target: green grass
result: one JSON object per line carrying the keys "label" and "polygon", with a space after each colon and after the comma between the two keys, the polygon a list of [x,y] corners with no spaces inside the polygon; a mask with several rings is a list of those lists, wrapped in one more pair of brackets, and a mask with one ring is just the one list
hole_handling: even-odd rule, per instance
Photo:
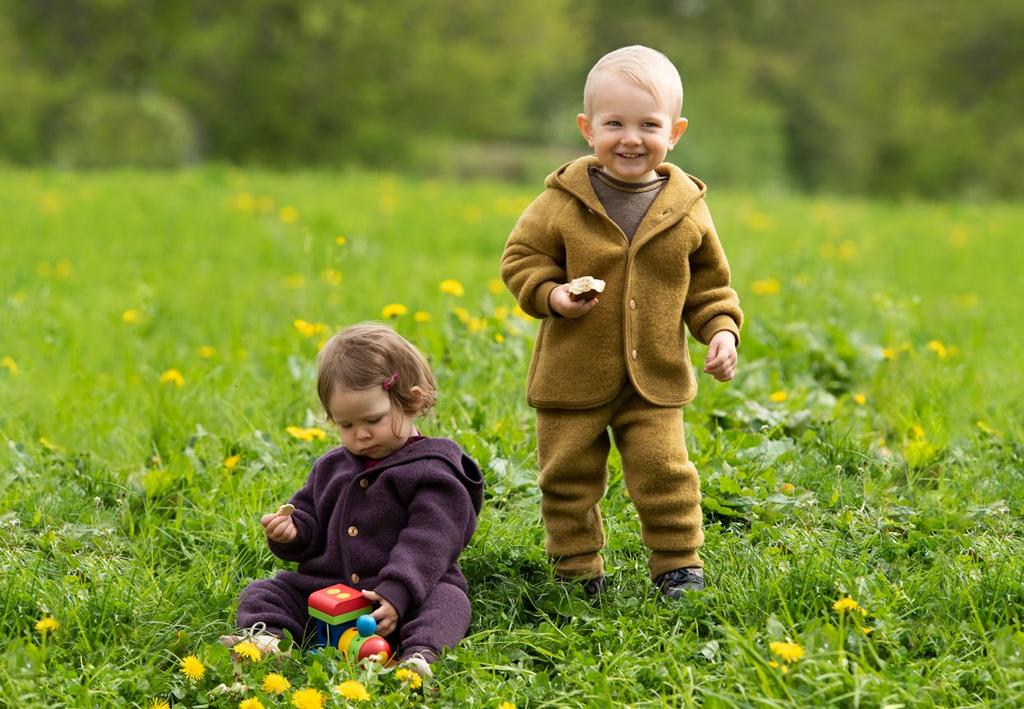
{"label": "green grass", "polygon": [[[1024,209],[1015,205],[892,203],[712,192],[710,200],[747,316],[738,377],[728,386],[700,376],[701,394],[687,410],[688,442],[705,490],[707,591],[672,605],[649,594],[644,552],[615,458],[605,507],[611,590],[594,606],[554,583],[542,551],[532,419],[522,388],[536,324],[516,317],[510,295],[491,288],[505,236],[536,190],[497,184],[431,183],[363,173],[265,173],[211,167],[177,174],[7,172],[0,177],[0,706],[146,706],[159,697],[187,706],[237,706],[243,690],[213,691],[237,681],[267,706],[287,706],[252,688],[271,667],[299,686],[329,687],[360,678],[379,705],[496,706],[504,700],[521,707],[603,706],[1018,705],[1024,701],[1024,503],[1021,393],[1023,302],[1015,286]],[[305,335],[293,323],[299,319],[331,329],[380,315],[392,302],[409,308],[393,324],[430,355],[442,398],[425,431],[456,438],[486,469],[488,494],[478,533],[462,559],[476,611],[470,637],[439,664],[431,693],[406,692],[388,677],[367,676],[330,653],[235,667],[214,640],[230,627],[239,590],[285,566],[268,553],[257,517],[290,496],[331,441],[298,441],[285,428],[320,426],[312,365],[321,334]],[[181,657],[194,653],[208,666],[203,680],[190,685],[177,669]],[[769,644],[788,640],[803,647],[802,659],[782,665]],[[831,605],[849,594],[867,611],[840,616]],[[466,286],[463,298],[441,293],[438,283],[452,277]],[[34,624],[48,615],[61,626],[43,637]],[[172,368],[182,373],[184,386],[159,381]],[[297,209],[293,223],[282,221],[282,206]]]}

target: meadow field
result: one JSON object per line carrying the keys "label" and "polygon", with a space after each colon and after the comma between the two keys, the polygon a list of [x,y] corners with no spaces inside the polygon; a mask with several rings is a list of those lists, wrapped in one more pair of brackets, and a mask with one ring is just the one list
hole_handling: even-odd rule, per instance
{"label": "meadow field", "polygon": [[[497,278],[500,252],[516,217],[541,187],[420,181],[366,172],[260,172],[210,166],[180,173],[0,171],[0,705],[13,707],[320,706],[540,707],[779,706],[1019,706],[1024,703],[1024,447],[1021,443],[1024,298],[1014,284],[1024,262],[1017,239],[1024,228],[1024,207],[1013,204],[949,204],[710,192],[709,199],[747,317],[736,380],[725,385],[700,374],[700,395],[686,411],[688,445],[703,479],[708,589],[674,604],[652,594],[636,521],[614,456],[606,500],[608,590],[596,604],[554,582],[541,545],[532,412],[525,403],[524,378],[537,323],[524,316]],[[337,328],[366,319],[386,319],[428,353],[439,381],[440,401],[423,432],[452,437],[482,464],[488,488],[478,533],[462,559],[476,613],[469,637],[440,661],[426,688],[349,664],[334,651],[235,661],[215,640],[232,626],[238,593],[247,583],[287,566],[270,555],[258,520],[301,486],[313,460],[337,443],[315,398],[314,360],[319,344]],[[699,370],[705,349],[692,347]]]}

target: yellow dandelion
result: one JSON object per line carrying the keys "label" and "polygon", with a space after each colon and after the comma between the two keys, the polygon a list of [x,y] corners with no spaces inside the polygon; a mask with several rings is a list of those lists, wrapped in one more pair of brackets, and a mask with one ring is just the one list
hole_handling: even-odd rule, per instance
{"label": "yellow dandelion", "polygon": [[39,620],[35,625],[36,631],[43,635],[54,632],[60,627],[60,623],[56,619],[51,616],[46,616]]}
{"label": "yellow dandelion", "polygon": [[329,327],[324,323],[319,322],[315,323],[310,322],[300,319],[293,320],[293,327],[304,336],[310,338],[326,333]]}
{"label": "yellow dandelion", "polygon": [[288,690],[291,686],[289,680],[281,674],[277,673],[270,673],[265,676],[261,686],[262,691],[271,694],[282,694]]}
{"label": "yellow dandelion", "polygon": [[399,317],[407,314],[408,308],[404,305],[397,303],[392,303],[385,306],[381,311],[382,317],[387,319]]}
{"label": "yellow dandelion", "polygon": [[971,293],[967,293],[960,296],[956,299],[958,304],[964,307],[971,308],[976,307],[980,301],[979,297],[975,294]]}
{"label": "yellow dandelion", "polygon": [[455,315],[458,320],[464,324],[468,324],[472,318],[472,317],[467,309],[463,307],[456,307],[452,309],[452,313]]}
{"label": "yellow dandelion", "polygon": [[837,254],[840,259],[844,261],[851,261],[856,255],[856,244],[851,241],[845,241],[840,243],[838,247]]}
{"label": "yellow dandelion", "polygon": [[505,287],[504,283],[501,279],[497,278],[492,278],[488,280],[488,289],[491,294],[495,295],[499,295],[505,291]]}
{"label": "yellow dandelion", "polygon": [[778,662],[774,660],[769,660],[768,663],[769,666],[775,669],[779,668],[779,666],[780,666]]}
{"label": "yellow dandelion", "polygon": [[792,663],[801,659],[804,655],[804,649],[798,643],[788,642],[774,641],[769,644],[771,651],[785,662]]}
{"label": "yellow dandelion", "polygon": [[782,665],[780,669],[783,675],[784,674],[788,674],[789,670],[789,669],[788,665]]}
{"label": "yellow dandelion", "polygon": [[502,306],[498,306],[500,307],[495,308],[493,313],[496,320],[503,321],[508,318],[509,312],[509,308]]}
{"label": "yellow dandelion", "polygon": [[260,700],[256,698],[248,698],[239,703],[239,709],[265,709],[264,706]]}
{"label": "yellow dandelion", "polygon": [[982,420],[978,420],[976,423],[976,427],[983,432],[990,435],[1001,437],[1002,433],[988,424],[988,423]]}
{"label": "yellow dandelion", "polygon": [[162,699],[153,699],[149,706],[149,709],[170,709],[170,704],[166,700]]}
{"label": "yellow dandelion", "polygon": [[347,242],[347,241],[346,237],[340,235],[336,237],[335,242],[338,246],[344,246]]}
{"label": "yellow dandelion", "polygon": [[258,647],[251,641],[244,641],[237,644],[232,647],[232,652],[240,657],[247,659],[253,662],[260,662],[262,659],[262,653]]}
{"label": "yellow dandelion", "polygon": [[216,349],[209,345],[205,345],[198,348],[197,352],[200,357],[204,359],[209,359],[213,358],[216,354]]}
{"label": "yellow dandelion", "polygon": [[337,269],[329,268],[324,270],[321,275],[323,280],[330,285],[338,285],[342,282],[343,278],[342,274]]}
{"label": "yellow dandelion", "polygon": [[857,392],[852,395],[852,400],[858,405],[864,405],[866,402],[866,396],[862,393]]}
{"label": "yellow dandelion", "polygon": [[770,279],[755,280],[752,285],[752,290],[755,295],[775,295],[779,293],[781,289],[781,284],[777,279],[769,278]]}
{"label": "yellow dandelion", "polygon": [[305,441],[320,440],[327,440],[327,432],[317,427],[305,428],[294,426],[288,426],[285,431],[297,439]]}
{"label": "yellow dandelion", "polygon": [[932,340],[927,343],[927,348],[932,351],[941,359],[947,357],[948,351],[945,345],[940,340]]}
{"label": "yellow dandelion", "polygon": [[514,703],[507,701],[503,701],[498,705],[497,709],[516,709],[516,705]]}
{"label": "yellow dandelion", "polygon": [[495,333],[494,338],[495,342],[499,344],[504,343],[505,339],[504,335],[500,333]]}
{"label": "yellow dandelion", "polygon": [[788,495],[792,495],[795,491],[795,485],[788,482],[784,482],[780,487],[780,491],[784,494]]}
{"label": "yellow dandelion", "polygon": [[223,466],[226,470],[231,471],[237,466],[241,459],[241,456],[238,454],[234,454],[224,459]]}
{"label": "yellow dandelion", "polygon": [[862,630],[865,636],[869,636],[873,631],[873,628],[869,627],[863,627]]}
{"label": "yellow dandelion", "polygon": [[121,318],[124,323],[131,324],[139,322],[142,317],[141,311],[135,308],[129,308],[122,313]]}
{"label": "yellow dandelion", "polygon": [[18,374],[19,368],[16,362],[10,356],[4,356],[0,361],[0,367],[7,369],[11,374]]}
{"label": "yellow dandelion", "polygon": [[336,692],[350,701],[368,701],[370,696],[363,684],[355,680],[349,680],[342,683],[335,688]]}
{"label": "yellow dandelion", "polygon": [[922,440],[925,438],[926,434],[922,426],[918,424],[913,424],[910,429],[911,435],[917,440]]}
{"label": "yellow dandelion", "polygon": [[426,323],[431,320],[431,316],[429,312],[423,311],[416,311],[413,317],[415,322],[422,323]]}
{"label": "yellow dandelion", "polygon": [[454,279],[446,279],[441,282],[439,287],[442,292],[456,297],[460,297],[464,296],[465,292],[463,285],[458,281]]}
{"label": "yellow dandelion", "polygon": [[858,612],[862,615],[866,615],[867,611],[863,608],[853,599],[847,596],[839,599],[833,603],[832,607],[834,611],[841,615],[845,614],[847,611],[854,612]]}
{"label": "yellow dandelion", "polygon": [[159,382],[162,384],[172,384],[178,387],[184,386],[185,380],[180,371],[174,368],[172,368],[165,371],[160,375]]}
{"label": "yellow dandelion", "polygon": [[881,353],[883,358],[887,360],[891,360],[895,359],[897,353],[894,348],[887,347],[882,349]]}
{"label": "yellow dandelion", "polygon": [[297,709],[323,709],[326,701],[325,695],[317,689],[309,688],[303,688],[294,692],[291,697],[291,705]]}
{"label": "yellow dandelion", "polygon": [[406,668],[398,668],[395,672],[395,677],[413,689],[418,689],[422,684],[422,677],[417,673]]}
{"label": "yellow dandelion", "polygon": [[200,680],[205,675],[205,668],[202,662],[194,655],[188,655],[181,660],[180,665],[180,671],[187,679],[193,682]]}
{"label": "yellow dandelion", "polygon": [[282,283],[285,287],[293,289],[299,289],[305,287],[306,278],[299,274],[294,274],[283,278]]}
{"label": "yellow dandelion", "polygon": [[780,403],[786,401],[788,398],[788,393],[785,391],[779,390],[771,393],[769,398],[773,402]]}
{"label": "yellow dandelion", "polygon": [[256,206],[256,199],[251,193],[242,191],[235,196],[232,201],[233,206],[236,210],[244,212],[251,212]]}
{"label": "yellow dandelion", "polygon": [[528,322],[533,320],[532,316],[528,315],[518,304],[513,309],[512,314],[524,321]]}
{"label": "yellow dandelion", "polygon": [[296,208],[289,206],[284,206],[279,211],[278,215],[281,222],[285,224],[292,224],[299,220],[299,213]]}
{"label": "yellow dandelion", "polygon": [[477,333],[487,329],[488,322],[486,318],[471,318],[467,324],[468,327],[472,333]]}
{"label": "yellow dandelion", "polygon": [[45,437],[39,437],[38,442],[44,447],[49,450],[56,452],[62,452],[65,450]]}

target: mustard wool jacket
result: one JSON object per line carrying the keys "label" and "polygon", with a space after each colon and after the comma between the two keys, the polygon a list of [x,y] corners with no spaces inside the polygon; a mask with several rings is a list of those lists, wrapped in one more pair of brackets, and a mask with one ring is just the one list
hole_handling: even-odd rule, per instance
{"label": "mustard wool jacket", "polygon": [[[590,182],[587,170],[598,161],[591,155],[566,164],[545,179],[546,190],[523,212],[505,244],[501,267],[502,278],[526,314],[542,319],[528,373],[527,400],[535,408],[588,409],[610,402],[620,391],[628,378],[641,396],[657,406],[682,406],[695,398],[697,387],[687,345],[686,328],[704,345],[718,332],[726,329],[738,338],[743,317],[736,292],[730,287],[730,269],[704,200],[706,186],[671,163],[662,163],[656,172],[670,177],[629,242],[605,211]],[[607,281],[598,305],[580,319],[560,318],[549,309],[548,296],[556,286],[585,275]]]}

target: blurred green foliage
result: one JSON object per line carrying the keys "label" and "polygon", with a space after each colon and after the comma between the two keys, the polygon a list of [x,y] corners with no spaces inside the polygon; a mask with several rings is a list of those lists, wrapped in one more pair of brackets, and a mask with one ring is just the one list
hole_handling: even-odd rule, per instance
{"label": "blurred green foliage", "polygon": [[[574,129],[585,75],[598,56],[618,46],[640,42],[663,50],[683,73],[690,130],[674,159],[716,185],[789,185],[810,190],[886,194],[915,193],[932,197],[1021,195],[1024,183],[1017,165],[1024,160],[1024,4],[999,0],[914,2],[903,0],[821,3],[810,0],[697,0],[571,3],[567,0],[522,0],[518,2],[395,0],[385,5],[357,0],[34,0],[0,0],[0,159],[23,164],[57,161],[78,165],[113,163],[151,165],[200,158],[276,166],[353,163],[453,176],[487,174],[525,179],[584,149]],[[133,103],[137,108],[160,101],[172,136],[151,141],[156,158],[110,144],[107,121],[75,114],[103,102]],[[156,126],[137,109],[134,125]]]}

